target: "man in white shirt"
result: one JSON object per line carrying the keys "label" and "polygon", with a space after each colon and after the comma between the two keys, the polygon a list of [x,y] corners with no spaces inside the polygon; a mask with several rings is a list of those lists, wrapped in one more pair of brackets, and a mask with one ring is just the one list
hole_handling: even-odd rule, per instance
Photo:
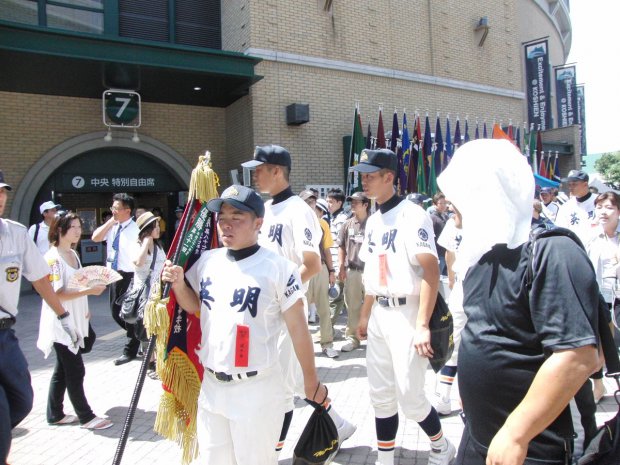
{"label": "man in white shirt", "polygon": [[188,313],[200,312],[202,340],[199,356],[205,370],[198,402],[197,433],[201,459],[204,463],[223,465],[277,465],[277,453],[273,446],[278,438],[286,409],[284,380],[278,362],[277,344],[282,326],[286,325],[302,370],[305,397],[320,403],[327,401],[327,388],[319,382],[314,362],[314,354],[304,311],[304,290],[296,264],[256,243],[266,209],[262,200],[252,189],[235,184],[224,191],[221,197],[207,202],[207,209],[218,213],[218,231],[224,247],[205,252],[195,264],[184,273],[182,268],[167,261],[161,278],[171,283],[179,305]]}
{"label": "man in white shirt", "polygon": [[12,189],[4,180],[3,172],[0,170],[0,361],[0,463],[6,463],[11,445],[11,432],[31,411],[33,403],[33,392],[27,362],[19,346],[18,341],[12,328],[16,321],[22,275],[31,281],[35,289],[49,305],[60,320],[63,328],[75,345],[80,343],[71,319],[63,307],[49,280],[49,268],[46,261],[29,238],[26,228],[19,223],[1,218],[5,210],[8,194]]}
{"label": "man in white shirt", "polygon": [[110,305],[112,316],[119,326],[126,330],[128,339],[121,356],[114,361],[114,365],[122,365],[136,358],[141,342],[136,338],[134,325],[127,324],[119,317],[120,305],[115,302],[126,291],[133,277],[134,267],[132,260],[132,252],[137,245],[139,230],[132,216],[132,211],[134,207],[134,198],[124,193],[114,194],[111,210],[113,215],[109,220],[94,231],[91,239],[96,242],[107,241],[107,266],[121,273],[122,279],[110,285]]}
{"label": "man in white shirt", "polygon": [[39,208],[43,221],[40,222],[31,226],[28,231],[29,236],[32,238],[41,254],[45,254],[49,249],[49,242],[48,238],[49,232],[49,227],[54,219],[57,211],[61,206],[52,201],[47,201],[42,203]]}
{"label": "man in white shirt", "polygon": [[566,178],[561,181],[567,182],[570,195],[570,199],[559,208],[555,222],[556,226],[563,227],[571,230],[576,233],[584,244],[588,242],[594,232],[596,224],[595,219],[595,203],[596,195],[591,193],[588,186],[589,178],[588,174],[581,170],[571,170]]}
{"label": "man in white shirt", "polygon": [[560,206],[560,205],[557,201],[553,200],[553,188],[549,187],[542,187],[540,193],[540,199],[543,204],[543,212],[548,219],[554,222],[557,216]]}

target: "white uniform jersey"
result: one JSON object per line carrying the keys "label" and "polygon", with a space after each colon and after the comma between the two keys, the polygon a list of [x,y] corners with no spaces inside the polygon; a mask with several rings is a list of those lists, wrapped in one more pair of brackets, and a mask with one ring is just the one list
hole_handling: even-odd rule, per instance
{"label": "white uniform jersey", "polygon": [[365,263],[363,278],[366,294],[392,297],[417,296],[420,292],[422,269],[416,257],[417,254],[428,253],[437,257],[432,222],[430,218],[422,208],[408,201],[400,201],[399,204],[384,214],[379,210],[369,217],[367,221],[364,240],[362,244],[359,256]]}
{"label": "white uniform jersey", "polygon": [[[18,313],[18,305],[22,275],[30,281],[36,281],[49,274],[49,266],[29,236],[26,227],[16,222],[0,218],[0,306],[14,316]],[[0,318],[9,318],[4,312],[0,311]]]}
{"label": "white uniform jersey", "polygon": [[[274,205],[271,199],[265,203],[265,214],[258,241],[260,245],[290,260],[299,267],[303,264],[303,252],[312,252],[320,256],[319,248],[322,232],[318,219],[310,207],[299,196],[292,196],[287,199]],[[307,282],[305,287],[307,291]]]}
{"label": "white uniform jersey", "polygon": [[588,199],[583,202],[578,202],[576,198],[572,197],[559,208],[555,223],[557,226],[569,229],[576,233],[584,244],[588,242],[592,235],[596,233],[595,207],[594,203],[597,196],[591,194]]}
{"label": "white uniform jersey", "polygon": [[462,229],[457,228],[454,219],[450,218],[447,222],[442,232],[437,240],[437,244],[439,245],[448,251],[457,253],[456,252],[462,240]]}
{"label": "white uniform jersey", "polygon": [[[201,303],[200,318],[202,341],[198,354],[203,365],[211,370],[233,374],[264,370],[276,365],[278,361],[277,343],[283,324],[283,313],[304,295],[298,268],[289,261],[264,248],[244,259],[235,261],[227,257],[227,249],[221,248],[203,253],[199,260],[187,271],[186,276],[191,286],[199,295]],[[239,346],[245,344],[239,333],[245,326],[250,331],[245,349]],[[247,363],[238,363],[240,354],[244,349],[248,355]]]}
{"label": "white uniform jersey", "polygon": [[544,203],[542,204],[543,210],[543,212],[547,218],[554,222],[555,222],[560,206],[559,202],[553,201],[546,205]]}
{"label": "white uniform jersey", "polygon": [[134,272],[135,267],[132,260],[135,253],[135,249],[138,247],[137,242],[138,241],[139,229],[134,220],[131,218],[122,224],[113,226],[108,232],[105,237],[107,248],[107,264],[110,268],[117,252],[113,248],[114,239],[119,228],[121,228],[119,239],[118,264],[118,270],[125,272]]}
{"label": "white uniform jersey", "polygon": [[35,235],[37,227],[37,223],[33,225],[29,228],[28,233],[32,240],[36,243],[37,247],[43,256],[50,248],[49,239],[49,226],[44,222],[38,223],[39,227],[39,231],[36,235],[36,242],[35,239]]}

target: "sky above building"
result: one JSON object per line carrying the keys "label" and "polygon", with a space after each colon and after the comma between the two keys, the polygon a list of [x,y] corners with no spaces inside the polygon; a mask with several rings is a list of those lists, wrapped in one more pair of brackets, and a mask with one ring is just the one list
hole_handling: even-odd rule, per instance
{"label": "sky above building", "polygon": [[620,26],[620,0],[570,0],[570,11],[573,35],[571,48],[567,63],[577,63],[577,82],[585,84],[587,147],[590,154],[620,151],[620,42],[618,38]]}

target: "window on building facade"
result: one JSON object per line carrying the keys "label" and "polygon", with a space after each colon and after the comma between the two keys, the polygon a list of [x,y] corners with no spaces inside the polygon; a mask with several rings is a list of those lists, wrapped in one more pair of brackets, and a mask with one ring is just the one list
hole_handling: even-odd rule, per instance
{"label": "window on building facade", "polygon": [[8,21],[80,32],[103,34],[103,21],[104,17],[103,0],[45,0],[41,1],[33,0],[0,0],[0,19]]}

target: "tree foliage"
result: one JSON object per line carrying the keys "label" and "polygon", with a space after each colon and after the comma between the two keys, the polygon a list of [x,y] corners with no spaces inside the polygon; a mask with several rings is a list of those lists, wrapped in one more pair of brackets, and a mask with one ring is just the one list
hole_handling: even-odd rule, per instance
{"label": "tree foliage", "polygon": [[594,166],[597,172],[599,172],[604,178],[608,184],[615,188],[620,185],[620,152],[605,153],[595,162]]}

